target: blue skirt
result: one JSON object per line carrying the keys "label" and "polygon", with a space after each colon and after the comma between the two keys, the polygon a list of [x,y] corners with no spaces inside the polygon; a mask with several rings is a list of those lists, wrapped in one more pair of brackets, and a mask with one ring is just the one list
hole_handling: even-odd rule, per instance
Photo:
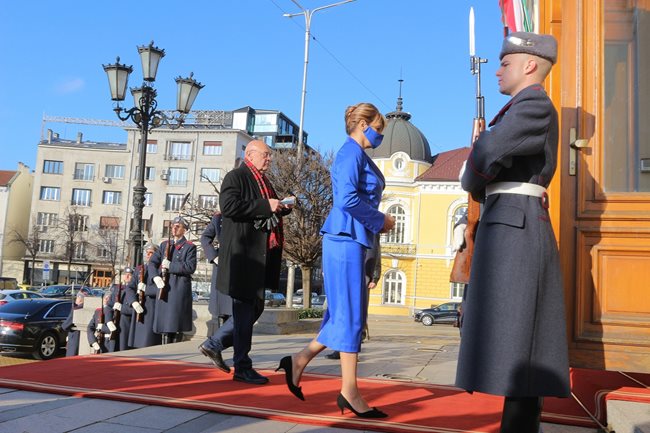
{"label": "blue skirt", "polygon": [[359,352],[360,348],[362,330],[366,321],[367,311],[367,291],[364,275],[364,264],[366,248],[348,236],[325,234],[322,241],[323,249],[322,259],[324,279],[324,287],[327,300],[327,307],[317,339],[318,342],[334,350],[345,352]]}

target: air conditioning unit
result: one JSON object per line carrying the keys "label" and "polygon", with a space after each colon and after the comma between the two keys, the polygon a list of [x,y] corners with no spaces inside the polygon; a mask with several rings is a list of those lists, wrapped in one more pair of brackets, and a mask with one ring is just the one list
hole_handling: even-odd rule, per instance
{"label": "air conditioning unit", "polygon": [[161,179],[166,181],[167,180],[168,180],[169,175],[167,171],[163,170],[161,173],[160,177]]}
{"label": "air conditioning unit", "polygon": [[112,179],[111,177],[102,177],[102,181],[105,183],[111,183]]}

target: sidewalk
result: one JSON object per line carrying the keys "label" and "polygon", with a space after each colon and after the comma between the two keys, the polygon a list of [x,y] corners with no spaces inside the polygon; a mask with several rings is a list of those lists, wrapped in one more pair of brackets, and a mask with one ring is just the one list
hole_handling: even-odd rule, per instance
{"label": "sidewalk", "polygon": [[[77,398],[51,394],[29,392],[0,388],[0,433],[163,433],[340,433],[361,431],[289,423],[200,411],[162,407],[87,398]],[[452,385],[454,381],[459,340],[457,329],[447,325],[424,326],[407,317],[369,316],[370,341],[363,344],[360,356],[359,375],[365,377],[393,378]],[[300,350],[314,335],[255,335],[251,354],[256,369],[265,370],[276,369],[280,357]],[[189,341],[166,346],[159,346],[122,352],[123,356],[165,359],[210,364],[208,359],[197,352],[198,341]],[[340,375],[339,362],[324,357],[326,350],[309,364],[306,372]],[[544,433],[596,433],[597,430],[543,423]],[[224,352],[226,362],[231,363],[232,349]]]}

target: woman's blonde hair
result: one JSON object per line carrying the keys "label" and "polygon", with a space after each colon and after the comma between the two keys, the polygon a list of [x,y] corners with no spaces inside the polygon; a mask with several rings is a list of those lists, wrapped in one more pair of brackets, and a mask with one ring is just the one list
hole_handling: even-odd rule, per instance
{"label": "woman's blonde hair", "polygon": [[360,103],[346,108],[345,117],[346,133],[349,135],[356,127],[361,120],[365,120],[369,124],[373,123],[375,120],[380,119],[381,123],[379,132],[381,132],[385,126],[385,118],[373,104],[369,103]]}

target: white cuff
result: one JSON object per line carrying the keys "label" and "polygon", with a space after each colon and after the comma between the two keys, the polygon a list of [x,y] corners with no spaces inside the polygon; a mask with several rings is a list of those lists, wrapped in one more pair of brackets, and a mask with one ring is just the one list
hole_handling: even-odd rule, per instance
{"label": "white cuff", "polygon": [[122,305],[120,302],[115,302],[113,306],[113,309],[117,311],[121,311]]}
{"label": "white cuff", "polygon": [[138,301],[134,301],[131,305],[136,313],[140,314],[144,312],[144,310]]}
{"label": "white cuff", "polygon": [[106,324],[108,328],[111,332],[113,332],[117,330],[117,328],[113,321],[110,321]]}
{"label": "white cuff", "polygon": [[96,342],[94,342],[91,347],[95,350],[98,351],[100,350],[100,345]]}
{"label": "white cuff", "polygon": [[163,279],[159,276],[157,276],[153,278],[153,280],[157,287],[160,289],[164,288],[165,285]]}

